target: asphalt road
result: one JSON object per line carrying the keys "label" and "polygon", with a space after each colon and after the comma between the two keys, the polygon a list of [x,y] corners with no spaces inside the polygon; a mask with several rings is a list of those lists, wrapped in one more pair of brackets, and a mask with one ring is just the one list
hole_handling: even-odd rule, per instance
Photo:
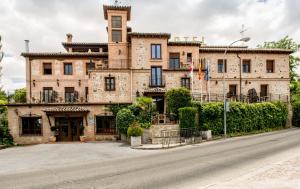
{"label": "asphalt road", "polygon": [[23,173],[4,175],[0,175],[0,188],[35,188],[39,189],[43,188],[47,189],[60,188],[80,189],[113,188],[120,189],[124,188],[129,189],[133,188],[140,189],[144,189],[151,188],[155,189],[166,188],[189,188],[189,189],[206,187],[219,182],[237,178],[243,175],[260,168],[279,158],[284,159],[287,152],[299,152],[300,142],[300,129],[291,129],[287,130],[265,134],[210,142],[168,150],[162,150],[158,153],[141,156],[101,162],[78,162],[78,166],[59,168]]}

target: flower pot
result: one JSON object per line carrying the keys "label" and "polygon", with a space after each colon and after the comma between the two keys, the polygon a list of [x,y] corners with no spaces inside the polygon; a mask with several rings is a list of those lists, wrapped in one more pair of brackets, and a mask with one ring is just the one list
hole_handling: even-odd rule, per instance
{"label": "flower pot", "polygon": [[130,140],[131,146],[132,147],[137,147],[142,145],[142,143],[141,136],[135,136],[137,137],[131,136]]}
{"label": "flower pot", "polygon": [[211,130],[206,130],[208,131],[202,131],[201,134],[203,139],[207,140],[211,140],[212,139],[212,135]]}
{"label": "flower pot", "polygon": [[80,136],[80,141],[82,142],[86,142],[86,136]]}
{"label": "flower pot", "polygon": [[49,138],[49,142],[54,143],[56,142],[56,137],[54,136],[50,136]]}

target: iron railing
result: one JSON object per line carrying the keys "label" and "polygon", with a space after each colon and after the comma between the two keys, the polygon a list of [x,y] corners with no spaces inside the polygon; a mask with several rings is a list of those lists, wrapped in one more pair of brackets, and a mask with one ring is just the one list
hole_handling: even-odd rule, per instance
{"label": "iron railing", "polygon": [[160,77],[151,77],[150,75],[149,80],[149,87],[165,87],[166,82],[165,81],[165,77],[164,75]]}
{"label": "iron railing", "polygon": [[[225,96],[228,102],[229,101],[234,101],[248,103],[270,102],[275,101],[279,101],[287,103],[291,102],[290,101],[290,95],[288,94],[275,94],[269,93],[269,94],[249,95],[239,95],[227,93]],[[223,102],[224,100],[224,95],[222,94],[210,93],[212,94],[202,93],[195,93],[195,92],[192,94],[193,100],[203,102]]]}

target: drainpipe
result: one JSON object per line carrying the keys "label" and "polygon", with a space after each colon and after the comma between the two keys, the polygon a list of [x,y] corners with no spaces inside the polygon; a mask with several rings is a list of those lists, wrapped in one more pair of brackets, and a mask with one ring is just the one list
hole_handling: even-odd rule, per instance
{"label": "drainpipe", "polygon": [[240,70],[239,74],[240,72],[240,78],[239,76],[240,82],[239,86],[240,90],[240,102],[242,99],[242,62],[241,58],[237,52],[237,56],[239,59],[239,65],[240,69],[238,70]]}

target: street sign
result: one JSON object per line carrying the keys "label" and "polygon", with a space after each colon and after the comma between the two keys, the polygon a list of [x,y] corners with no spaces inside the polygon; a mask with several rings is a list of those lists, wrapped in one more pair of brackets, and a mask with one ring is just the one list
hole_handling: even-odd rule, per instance
{"label": "street sign", "polygon": [[226,101],[225,104],[225,106],[226,112],[230,112],[230,102]]}

